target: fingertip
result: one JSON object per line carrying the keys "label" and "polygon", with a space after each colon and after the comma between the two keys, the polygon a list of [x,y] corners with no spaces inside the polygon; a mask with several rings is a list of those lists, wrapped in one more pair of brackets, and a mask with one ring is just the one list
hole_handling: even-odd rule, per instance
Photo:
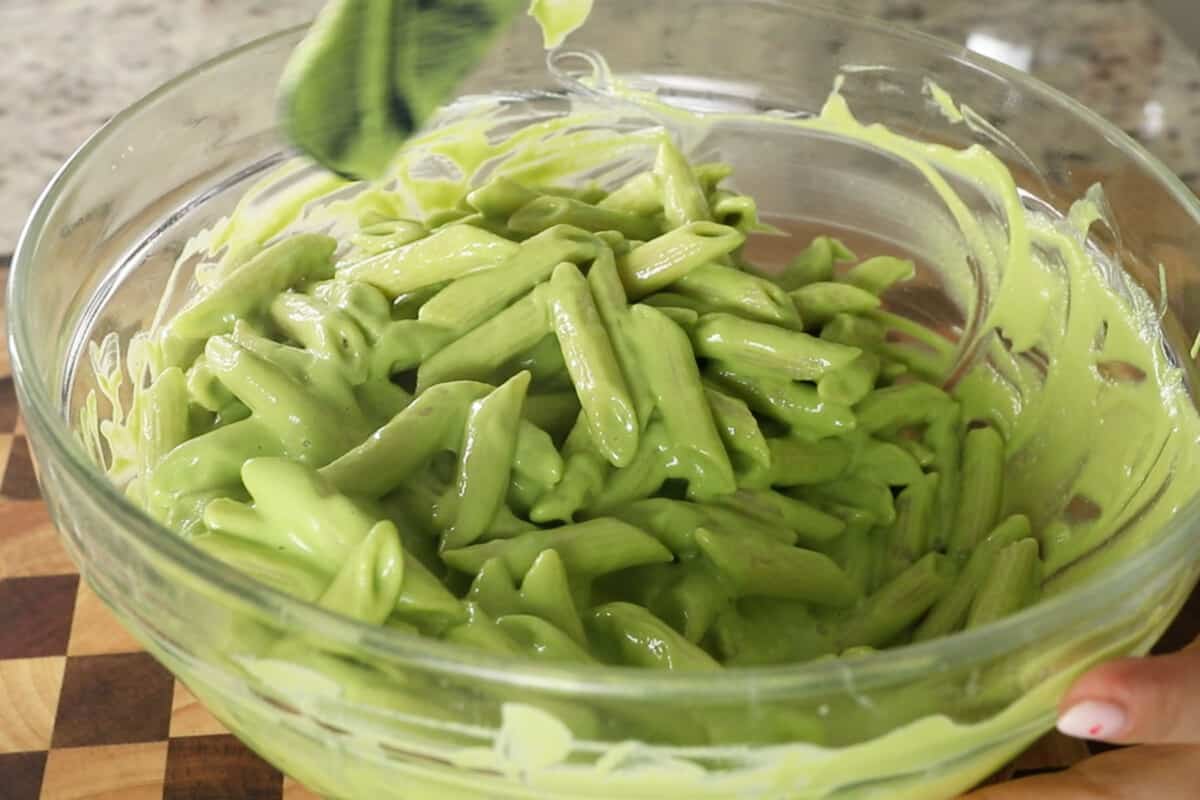
{"label": "fingertip", "polygon": [[1125,734],[1129,726],[1129,717],[1124,708],[1112,703],[1093,700],[1086,700],[1075,704],[1060,714],[1057,724],[1058,730],[1064,734],[1075,738],[1104,741],[1109,741],[1119,738]]}

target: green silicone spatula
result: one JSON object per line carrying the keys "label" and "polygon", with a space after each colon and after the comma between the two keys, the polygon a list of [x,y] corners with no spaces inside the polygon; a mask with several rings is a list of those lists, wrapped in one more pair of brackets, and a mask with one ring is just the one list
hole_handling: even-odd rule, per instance
{"label": "green silicone spatula", "polygon": [[[371,178],[381,175],[402,143],[425,124],[439,106],[450,100],[461,81],[479,64],[496,35],[507,27],[529,0],[330,0],[292,55],[281,82],[281,120],[286,136],[298,147],[330,170],[354,178]],[[587,17],[592,0],[534,0],[529,11],[542,25],[547,47],[555,46]]]}

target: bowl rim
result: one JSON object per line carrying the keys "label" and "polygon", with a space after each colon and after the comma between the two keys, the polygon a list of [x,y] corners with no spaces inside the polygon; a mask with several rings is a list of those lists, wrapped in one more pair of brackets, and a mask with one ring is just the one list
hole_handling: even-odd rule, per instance
{"label": "bowl rim", "polygon": [[[1194,520],[1200,517],[1200,490],[1173,515],[1163,536],[1113,570],[1106,581],[1091,581],[1049,598],[1017,614],[982,627],[926,642],[901,646],[858,657],[762,667],[728,667],[717,673],[669,673],[630,667],[599,665],[553,666],[487,652],[349,619],[278,591],[230,568],[186,542],[137,507],[87,458],[43,377],[55,371],[38,372],[25,296],[40,236],[58,198],[100,145],[119,136],[125,124],[160,99],[198,77],[255,50],[276,46],[308,28],[304,23],[269,34],[225,52],[165,82],[112,117],[70,156],[43,190],[21,232],[14,253],[7,295],[10,358],[17,395],[33,441],[44,441],[50,455],[105,508],[117,531],[215,590],[228,605],[272,620],[282,628],[299,627],[315,639],[347,647],[384,663],[496,684],[550,692],[632,699],[704,696],[708,700],[817,694],[853,686],[860,689],[890,684],[930,672],[976,664],[1089,618],[1088,611],[1112,600],[1114,582],[1128,589],[1152,584],[1164,565],[1200,555],[1200,537],[1194,536]],[[1037,78],[938,37],[820,5],[779,0],[750,0],[752,4],[906,42],[995,79],[1011,82],[1101,132],[1106,142],[1159,180],[1170,196],[1200,225],[1200,202],[1166,166],[1111,122]]]}

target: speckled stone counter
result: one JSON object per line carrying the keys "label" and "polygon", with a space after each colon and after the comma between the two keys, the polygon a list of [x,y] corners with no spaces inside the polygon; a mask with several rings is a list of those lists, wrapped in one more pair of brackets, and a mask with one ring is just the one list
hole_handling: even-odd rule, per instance
{"label": "speckled stone counter", "polygon": [[[311,18],[321,0],[174,0],[165,3],[142,0],[6,0],[0,3],[0,50],[5,60],[0,86],[0,255],[10,251],[35,197],[67,155],[110,116],[168,78],[231,47]],[[1137,0],[849,0],[834,4],[948,38],[1030,71],[1103,114],[1148,145],[1194,188],[1200,190],[1200,123],[1200,62]]]}

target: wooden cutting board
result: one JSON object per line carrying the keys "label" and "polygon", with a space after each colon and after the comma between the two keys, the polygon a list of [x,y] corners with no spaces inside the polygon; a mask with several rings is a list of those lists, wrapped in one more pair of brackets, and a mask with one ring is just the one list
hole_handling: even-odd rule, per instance
{"label": "wooden cutting board", "polygon": [[[6,349],[0,356],[0,800],[314,800],[317,796],[265,763],[227,732],[164,668],[143,652],[79,578],[77,570],[61,546],[39,494],[28,447],[20,422]],[[1086,744],[1053,734],[1044,738],[996,779],[1065,768],[1090,754]],[[1200,634],[1200,595],[1198,591],[1159,647],[1164,650],[1176,649]],[[0,291],[6,283],[8,259],[0,256]]]}

